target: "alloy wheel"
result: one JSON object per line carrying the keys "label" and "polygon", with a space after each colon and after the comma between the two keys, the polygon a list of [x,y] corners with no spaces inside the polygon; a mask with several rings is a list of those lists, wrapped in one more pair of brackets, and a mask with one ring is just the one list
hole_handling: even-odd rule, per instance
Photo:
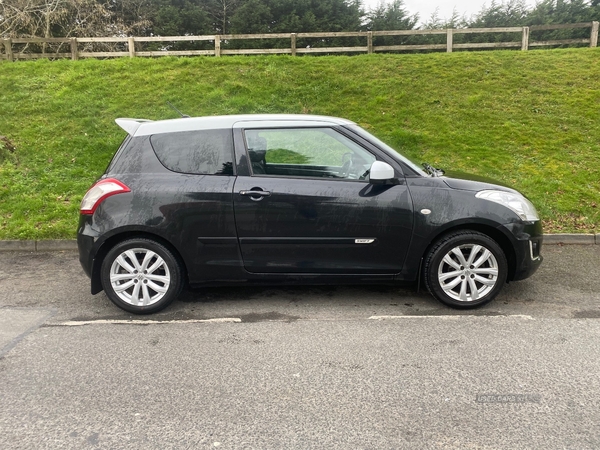
{"label": "alloy wheel", "polygon": [[115,293],[123,302],[135,306],[147,306],[155,304],[163,298],[167,292],[171,283],[171,276],[165,260],[152,250],[141,248],[132,248],[121,253],[114,260],[110,269],[110,283]]}
{"label": "alloy wheel", "polygon": [[466,244],[457,246],[448,251],[440,263],[438,269],[438,279],[441,289],[452,299],[462,302],[472,302],[483,298],[493,290],[498,281],[499,272],[498,261],[492,252],[484,246],[476,244]]}

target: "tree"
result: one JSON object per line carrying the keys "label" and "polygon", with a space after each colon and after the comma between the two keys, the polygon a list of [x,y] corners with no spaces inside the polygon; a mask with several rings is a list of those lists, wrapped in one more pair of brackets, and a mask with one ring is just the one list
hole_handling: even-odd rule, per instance
{"label": "tree", "polygon": [[240,5],[241,0],[207,0],[206,5],[206,10],[212,19],[214,31],[218,34],[229,34],[229,27],[231,19],[237,9]]}
{"label": "tree", "polygon": [[[594,5],[595,0],[591,2],[584,0],[540,0],[533,9],[529,10],[523,0],[509,0],[498,3],[494,0],[489,7],[484,7],[468,25],[470,27],[496,27],[509,26],[516,27],[536,25],[576,23],[597,20],[600,16],[600,7]],[[530,39],[539,41],[580,38],[589,37],[589,29],[565,29],[561,30],[539,31],[531,31]],[[494,33],[495,34],[471,36],[471,41],[485,41],[489,42],[512,41],[518,40],[514,34]]]}
{"label": "tree", "polygon": [[363,13],[360,0],[249,0],[238,9],[231,20],[235,25],[235,33],[248,33],[252,30],[259,29],[263,32],[281,33],[329,31],[356,31],[361,28]]}
{"label": "tree", "polygon": [[[0,2],[0,37],[27,37],[31,38],[40,37],[47,38],[58,37],[105,36],[109,32],[106,19],[110,14],[105,5],[94,0],[12,0],[8,2]],[[19,51],[24,51],[33,46],[44,53],[49,52],[60,52],[65,43],[44,43],[40,45],[28,44],[23,46]]]}
{"label": "tree", "polygon": [[116,36],[145,35],[149,34],[152,24],[152,13],[154,9],[154,5],[153,0],[99,0],[106,2],[107,8],[110,12],[110,16],[106,17],[106,22],[110,30],[109,34],[105,34],[105,36]]}
{"label": "tree", "polygon": [[[399,30],[409,30],[413,29],[418,21],[418,14],[410,15],[405,8],[403,0],[394,0],[388,4],[380,2],[377,7],[368,13],[366,26],[367,30],[372,31]],[[384,36],[382,37],[377,37],[373,39],[373,44],[378,46],[403,45],[415,40],[415,37],[399,36]]]}
{"label": "tree", "polygon": [[[574,23],[583,22],[587,22],[598,19],[598,11],[593,2],[588,2],[584,0],[572,0],[568,1],[562,0],[541,0],[527,15],[527,23],[530,25]],[[596,0],[596,7],[599,1]]]}
{"label": "tree", "polygon": [[525,25],[528,11],[527,6],[524,0],[504,0],[499,3],[495,0],[493,0],[488,8],[484,5],[481,10],[469,24],[470,27],[479,28],[521,26]]}
{"label": "tree", "polygon": [[460,28],[465,28],[467,25],[467,20],[464,14],[460,16],[460,14],[456,8],[453,9],[452,14],[449,18],[441,18],[439,15],[439,8],[436,8],[427,21],[422,27],[424,29],[446,29],[451,28],[455,29]]}
{"label": "tree", "polygon": [[[588,22],[596,20],[600,17],[600,8],[584,0],[542,0],[527,14],[527,25],[534,25],[557,24]],[[566,39],[585,38],[589,37],[589,29],[565,29],[561,30],[541,31],[532,31],[532,37],[536,40],[549,40]]]}
{"label": "tree", "polygon": [[201,3],[197,0],[154,0],[149,17],[151,24],[149,30],[153,35],[168,36],[175,36],[194,35],[211,34],[214,32],[209,14]]}
{"label": "tree", "polygon": [[[473,28],[517,27],[521,27],[526,25],[526,18],[528,11],[527,6],[524,0],[502,0],[500,3],[495,0],[492,1],[489,7],[484,6],[478,14],[469,22],[468,27]],[[472,42],[519,42],[521,38],[514,33],[487,33],[483,34],[475,34],[466,36],[462,39]]]}
{"label": "tree", "polygon": [[263,0],[248,0],[245,4],[239,7],[236,11],[231,20],[231,29],[233,33],[246,34],[262,34],[272,32],[273,15],[269,6]]}
{"label": "tree", "polygon": [[[359,0],[248,0],[237,9],[231,20],[231,29],[233,33],[245,34],[254,33],[284,33],[348,31],[357,31],[361,29],[362,19],[364,14]],[[313,38],[309,39],[298,39],[297,47],[320,47],[354,45],[358,43],[358,38]],[[269,46],[278,47],[289,47],[289,38],[281,41],[269,41]],[[250,42],[236,43],[236,46],[247,47],[260,47],[261,41],[254,40]]]}
{"label": "tree", "polygon": [[367,14],[367,29],[372,31],[395,30],[409,30],[413,29],[418,21],[418,14],[410,15],[405,8],[403,0],[394,0],[388,4],[380,2],[376,8]]}
{"label": "tree", "polygon": [[0,16],[2,19],[0,30],[0,35],[4,37],[44,37],[48,38],[53,36],[52,30],[65,19],[67,10],[66,5],[69,0],[15,0],[8,2],[4,1],[0,2]]}

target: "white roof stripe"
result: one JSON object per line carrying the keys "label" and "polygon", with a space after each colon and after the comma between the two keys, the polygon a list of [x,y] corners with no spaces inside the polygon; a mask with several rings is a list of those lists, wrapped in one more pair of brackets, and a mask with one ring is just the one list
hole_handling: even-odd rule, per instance
{"label": "white roof stripe", "polygon": [[319,122],[319,124],[343,125],[354,124],[350,120],[325,116],[294,114],[256,114],[250,115],[210,116],[204,117],[184,118],[156,121],[150,121],[143,119],[132,119],[122,118],[116,119],[116,123],[128,133],[132,136],[144,136],[156,134],[175,132],[215,129],[232,128],[236,122],[278,122],[278,123],[291,121],[314,122]]}

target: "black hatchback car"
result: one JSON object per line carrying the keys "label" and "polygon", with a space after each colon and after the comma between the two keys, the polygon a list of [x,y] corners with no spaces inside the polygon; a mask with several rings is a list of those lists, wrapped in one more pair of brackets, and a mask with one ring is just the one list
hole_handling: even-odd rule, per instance
{"label": "black hatchback car", "polygon": [[121,119],[115,120],[128,134],[101,179],[89,189],[82,201],[78,238],[80,261],[90,280],[93,295],[103,290],[116,305],[132,313],[155,313],[170,304],[186,285],[254,284],[258,283],[313,284],[405,283],[423,280],[433,296],[451,307],[476,307],[492,300],[507,281],[524,279],[534,273],[541,263],[542,227],[534,206],[517,191],[490,183],[450,177],[426,164],[424,170],[351,121],[329,117],[301,115],[249,115],[189,118],[160,121]]}

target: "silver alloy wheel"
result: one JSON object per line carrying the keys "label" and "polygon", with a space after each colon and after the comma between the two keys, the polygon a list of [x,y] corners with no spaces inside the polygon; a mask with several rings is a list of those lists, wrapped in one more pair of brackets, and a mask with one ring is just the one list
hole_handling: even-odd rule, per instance
{"label": "silver alloy wheel", "polygon": [[438,269],[438,281],[445,294],[455,300],[463,302],[471,302],[481,299],[492,291],[496,285],[499,271],[497,259],[490,250],[481,245],[475,244],[464,244],[451,249],[443,258]]}
{"label": "silver alloy wheel", "polygon": [[167,264],[158,254],[150,250],[142,248],[133,248],[123,252],[113,261],[110,271],[110,282],[115,293],[122,301],[135,306],[148,306],[154,304],[163,298],[169,289],[171,278]]}

